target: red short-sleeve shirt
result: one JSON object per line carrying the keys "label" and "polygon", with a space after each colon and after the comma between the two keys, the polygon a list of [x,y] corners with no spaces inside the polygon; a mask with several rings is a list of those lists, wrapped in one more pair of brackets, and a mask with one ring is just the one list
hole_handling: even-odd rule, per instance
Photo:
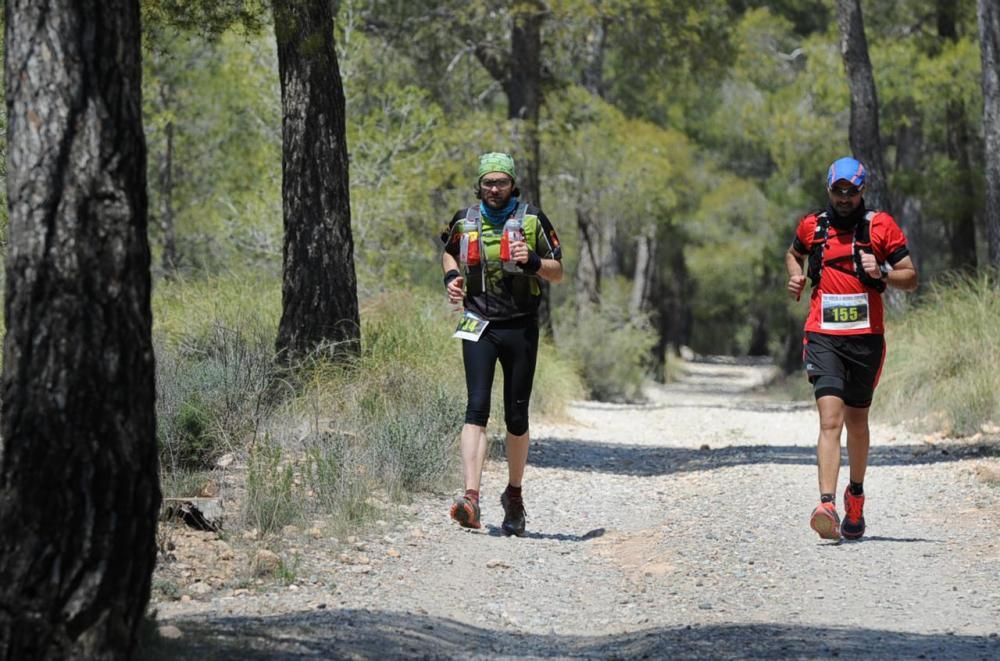
{"label": "red short-sleeve shirt", "polygon": [[[862,284],[856,276],[828,265],[832,261],[849,270],[854,271],[853,252],[854,228],[840,229],[831,224],[828,229],[827,243],[823,253],[824,264],[819,284],[812,289],[809,314],[805,324],[805,331],[837,335],[884,334],[884,310],[881,295],[877,290]],[[895,221],[887,212],[876,212],[871,221],[870,234],[872,249],[878,262],[894,265],[909,254],[904,234]],[[801,254],[808,254],[812,247],[818,214],[808,214],[799,221],[793,245],[794,249]]]}

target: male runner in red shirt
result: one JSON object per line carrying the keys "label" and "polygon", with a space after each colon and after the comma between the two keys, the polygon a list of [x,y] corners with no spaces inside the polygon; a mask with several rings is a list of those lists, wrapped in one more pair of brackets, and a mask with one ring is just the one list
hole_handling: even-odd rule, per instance
{"label": "male runner in red shirt", "polygon": [[[812,512],[810,526],[824,539],[858,539],[865,533],[863,484],[869,451],[869,409],[885,356],[882,292],[888,286],[911,292],[917,287],[918,276],[908,250],[905,237],[893,218],[887,212],[867,210],[863,198],[867,171],[860,162],[850,157],[837,160],[830,166],[827,178],[828,205],[826,210],[802,217],[785,259],[789,294],[798,300],[809,276],[813,286],[805,327],[804,354],[807,375],[813,386],[821,423],[817,451],[820,503]],[[851,480],[844,493],[845,516],[842,524],[836,510],[835,498],[840,462],[840,437],[845,424]]]}

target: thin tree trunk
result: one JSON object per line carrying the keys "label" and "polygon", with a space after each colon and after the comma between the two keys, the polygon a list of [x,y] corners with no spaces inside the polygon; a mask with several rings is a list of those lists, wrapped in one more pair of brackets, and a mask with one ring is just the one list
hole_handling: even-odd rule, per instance
{"label": "thin tree trunk", "polygon": [[986,194],[985,215],[988,258],[993,266],[1000,267],[1000,7],[995,0],[978,0],[978,17],[982,64],[982,84],[984,101],[983,128],[985,139]]}
{"label": "thin tree trunk", "polygon": [[345,99],[333,40],[333,14],[329,0],[273,0],[283,112],[282,188],[284,228],[282,311],[276,346],[286,360],[321,349],[333,355],[356,354],[360,347],[360,329],[349,194],[345,118]]}
{"label": "thin tree trunk", "polygon": [[545,9],[538,0],[527,0],[512,12],[511,53],[509,77],[504,81],[504,88],[508,98],[508,119],[515,120],[515,125],[520,134],[518,142],[524,151],[518,163],[518,185],[524,198],[541,207],[539,171],[540,147],[538,124],[542,100],[541,27]]}
{"label": "thin tree trunk", "polygon": [[878,102],[864,28],[860,0],[837,0],[838,16],[838,25],[841,37],[841,49],[851,95],[850,143],[854,156],[861,160],[869,170],[865,198],[867,206],[874,209],[891,210],[888,187],[879,131]]}
{"label": "thin tree trunk", "polygon": [[[751,356],[764,356],[769,355],[768,347],[770,336],[770,308],[764,299],[752,302],[750,312],[752,329],[747,353]],[[759,289],[753,296],[763,299],[765,292],[769,292],[772,279],[772,273],[765,255],[762,268]]]}
{"label": "thin tree trunk", "polygon": [[584,55],[584,62],[581,72],[581,85],[592,94],[600,98],[604,98],[606,91],[606,86],[603,76],[603,72],[607,39],[607,32],[611,19],[604,16],[599,16],[592,30],[588,33],[586,43],[586,51]]}
{"label": "thin tree trunk", "polygon": [[576,211],[579,255],[574,279],[578,307],[582,308],[591,305],[597,305],[600,300],[601,277],[600,266],[601,259],[600,255],[601,249],[598,230],[594,222],[589,208],[578,207]]}
{"label": "thin tree trunk", "polygon": [[165,139],[164,152],[161,157],[159,177],[160,189],[160,223],[163,239],[162,269],[168,278],[173,276],[177,269],[177,250],[173,201],[173,192],[174,186],[173,167],[174,127],[173,121],[168,121],[164,129],[165,133]]}
{"label": "thin tree trunk", "polygon": [[[693,315],[691,310],[690,285],[682,241],[675,230],[670,229],[660,232],[657,238],[657,254],[663,257],[656,260],[659,266],[656,270],[652,288],[651,296],[655,303],[655,319],[659,334],[659,342],[654,350],[658,366],[662,366],[668,347],[672,346],[677,348],[689,345]],[[665,276],[663,266],[668,270]]]}
{"label": "thin tree trunk", "polygon": [[[919,115],[915,110],[910,113],[910,123],[901,126],[897,132],[896,170],[903,172],[920,172],[924,155],[924,139],[922,122]],[[922,231],[922,206],[919,196],[898,194],[897,198],[900,202],[896,219],[906,238],[911,257],[919,269],[923,260]]]}
{"label": "thin tree trunk", "polygon": [[648,311],[656,268],[656,227],[654,223],[646,226],[636,239],[635,267],[629,306],[630,313],[634,316]]}
{"label": "thin tree trunk", "polygon": [[[955,268],[975,268],[977,260],[975,220],[977,197],[973,181],[970,151],[971,140],[966,120],[966,109],[961,99],[947,99],[946,104],[946,131],[948,156],[956,164],[958,173],[957,184],[959,191],[949,221],[953,227],[950,244],[951,266]],[[957,4],[952,0],[937,0],[937,20],[938,34],[942,41],[953,42],[958,40],[957,19]]]}
{"label": "thin tree trunk", "polygon": [[133,655],[148,598],[156,552],[155,531],[160,499],[154,405],[154,359],[151,339],[150,256],[147,235],[146,154],[142,124],[139,4],[133,0],[58,2],[7,0],[5,69],[10,170],[7,179],[10,217],[6,288],[0,468],[0,647],[1,659],[122,659]]}

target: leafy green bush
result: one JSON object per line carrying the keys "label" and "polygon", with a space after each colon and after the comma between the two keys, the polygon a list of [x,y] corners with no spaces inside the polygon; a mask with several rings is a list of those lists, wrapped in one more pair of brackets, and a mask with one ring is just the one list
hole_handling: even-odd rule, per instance
{"label": "leafy green bush", "polygon": [[555,321],[555,330],[560,352],[569,356],[580,368],[583,381],[589,397],[601,401],[634,401],[642,398],[642,386],[649,373],[651,351],[657,339],[646,317],[630,315],[622,302],[624,297],[607,296],[598,307],[585,306],[574,310],[567,306],[561,310]]}
{"label": "leafy green bush", "polygon": [[244,439],[252,437],[275,403],[272,388],[273,378],[271,338],[265,337],[260,327],[249,321],[240,329],[217,327],[209,337],[193,338],[179,349],[172,350],[161,340],[155,343],[157,351],[157,413],[162,463],[173,470],[209,468],[217,457],[226,452],[242,447]]}
{"label": "leafy green bush", "polygon": [[162,464],[168,471],[197,470],[210,467],[215,459],[225,452],[244,449],[246,439],[252,437],[277,403],[274,393],[273,346],[276,328],[275,286],[269,288],[261,273],[231,273],[211,278],[159,282],[154,291],[154,346],[157,362],[157,415]]}
{"label": "leafy green bush", "polygon": [[1000,335],[995,331],[1000,315],[1000,272],[986,271],[974,276],[956,276],[932,285],[929,294],[901,318],[889,320],[887,338],[887,359],[877,396],[876,413],[892,421],[909,421],[919,428],[961,435],[976,433],[985,422],[1000,420],[1000,374],[992,367],[1000,363]]}

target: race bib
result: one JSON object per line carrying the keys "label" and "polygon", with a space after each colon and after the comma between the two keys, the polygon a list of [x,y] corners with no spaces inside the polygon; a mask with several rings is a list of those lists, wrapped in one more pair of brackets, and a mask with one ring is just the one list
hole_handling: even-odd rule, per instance
{"label": "race bib", "polygon": [[830,330],[850,330],[870,328],[868,293],[854,294],[833,294],[823,293],[822,300],[821,329]]}
{"label": "race bib", "polygon": [[485,330],[490,321],[483,319],[474,313],[469,311],[465,311],[452,337],[477,342]]}

